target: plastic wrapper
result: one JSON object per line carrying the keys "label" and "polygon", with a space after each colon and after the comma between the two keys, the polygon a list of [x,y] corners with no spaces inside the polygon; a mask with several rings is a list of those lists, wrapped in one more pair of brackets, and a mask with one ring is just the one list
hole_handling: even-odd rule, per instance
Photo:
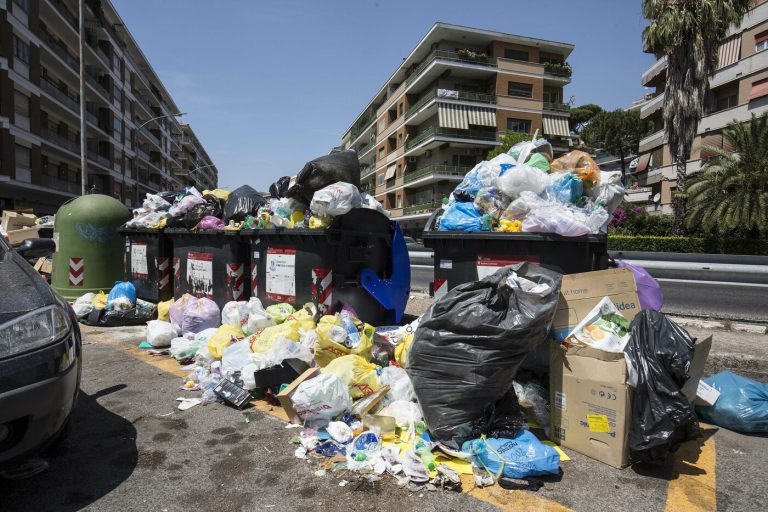
{"label": "plastic wrapper", "polygon": [[[484,423],[490,432],[502,430],[505,422],[496,420],[521,416],[514,397],[513,380],[518,369],[527,355],[547,340],[559,299],[561,275],[553,271],[524,262],[505,267],[485,279],[460,285],[433,304],[422,317],[408,354],[407,370],[431,433],[439,440],[456,449],[471,436],[477,424]],[[516,427],[506,422],[511,431]]]}
{"label": "plastic wrapper", "polygon": [[661,464],[685,442],[702,436],[693,406],[682,391],[683,386],[689,377],[688,372],[693,358],[694,341],[686,331],[659,312],[644,309],[632,321],[630,338],[625,351],[628,362],[634,367],[637,378],[633,399],[632,421],[629,436],[630,455],[633,462],[641,462]]}
{"label": "plastic wrapper", "polygon": [[575,203],[580,199],[583,194],[583,183],[579,177],[571,173],[559,173],[553,176],[553,180],[545,190],[542,196],[546,199],[563,203]]}
{"label": "plastic wrapper", "polygon": [[353,399],[361,398],[370,395],[381,388],[381,383],[378,376],[377,371],[380,367],[357,355],[346,355],[335,359],[330,362],[323,368],[322,372],[334,374],[347,384],[349,389],[350,395]]}
{"label": "plastic wrapper", "polygon": [[353,403],[346,384],[334,374],[322,373],[316,377],[304,381],[298,386],[291,397],[292,403],[295,411],[304,422],[306,426],[315,427],[325,427],[331,421],[349,409]]}
{"label": "plastic wrapper", "polygon": [[768,384],[758,382],[727,371],[719,373],[704,380],[705,383],[713,387],[721,393],[714,406],[697,406],[696,411],[701,419],[709,423],[738,432],[754,434],[768,434]]}
{"label": "plastic wrapper", "polygon": [[203,330],[214,327],[219,326],[221,318],[219,309],[215,302],[207,298],[201,298],[188,304],[184,309],[183,317],[181,325],[181,333],[197,333]]}
{"label": "plastic wrapper", "polygon": [[604,297],[575,327],[566,337],[564,343],[588,346],[608,352],[617,353],[622,353],[629,339],[630,334],[629,329],[630,323],[616,307],[609,297]]}
{"label": "plastic wrapper", "polygon": [[503,477],[523,479],[528,477],[559,473],[560,463],[560,457],[555,448],[542,444],[530,431],[522,430],[515,437],[506,439],[500,438],[477,439],[465,442],[462,448],[463,452],[473,454],[473,460],[477,466],[484,468],[497,479]]}
{"label": "plastic wrapper", "polygon": [[517,198],[522,192],[529,191],[539,196],[552,181],[549,175],[541,170],[524,164],[516,164],[518,165],[503,169],[498,179],[498,186],[502,193],[512,199]]}
{"label": "plastic wrapper", "polygon": [[544,154],[538,153],[533,153],[528,159],[525,163],[530,166],[541,170],[545,172],[550,172],[550,160]]}
{"label": "plastic wrapper", "polygon": [[474,204],[470,202],[456,202],[448,207],[440,219],[440,224],[439,229],[442,231],[464,231],[468,232],[481,231],[490,231],[492,223],[491,216],[478,211]]}
{"label": "plastic wrapper", "polygon": [[499,189],[495,187],[484,187],[478,191],[475,197],[474,204],[475,208],[479,211],[490,215],[494,219],[498,221],[510,203],[509,199],[502,195]]}
{"label": "plastic wrapper", "polygon": [[346,214],[354,208],[361,206],[362,200],[357,186],[343,182],[338,182],[327,186],[320,190],[314,193],[310,206],[311,211],[320,216],[338,216]]}
{"label": "plastic wrapper", "polygon": [[522,382],[514,381],[513,386],[519,403],[528,417],[533,419],[536,423],[548,433],[550,424],[550,419],[547,389],[533,382]]}
{"label": "plastic wrapper", "polygon": [[181,199],[177,200],[169,210],[170,217],[183,217],[193,207],[197,205],[204,204],[205,200],[196,195],[190,194],[182,197]]}
{"label": "plastic wrapper", "polygon": [[280,198],[284,197],[290,185],[291,177],[287,176],[283,176],[276,181],[270,185],[269,191],[271,198]]}
{"label": "plastic wrapper", "polygon": [[518,220],[512,220],[500,219],[497,231],[500,232],[522,232],[522,223]]}
{"label": "plastic wrapper", "polygon": [[225,226],[223,221],[219,218],[211,216],[207,216],[202,218],[200,222],[196,225],[198,230],[223,230]]}
{"label": "plastic wrapper", "polygon": [[285,193],[285,197],[297,199],[305,204],[310,203],[315,192],[333,183],[340,182],[349,183],[359,188],[360,170],[357,153],[353,150],[346,150],[333,152],[310,161],[304,167],[297,175],[295,182]]}
{"label": "plastic wrapper", "polygon": [[[490,176],[490,170],[487,162],[481,162],[466,174],[462,181],[454,190],[452,194],[456,201],[461,202],[473,202],[477,193],[484,185],[477,175],[482,170],[484,176]],[[494,184],[489,182],[487,186],[491,186]]]}
{"label": "plastic wrapper", "polygon": [[512,156],[517,162],[524,163],[528,163],[532,155],[537,154],[542,154],[550,163],[553,159],[553,152],[551,144],[545,138],[537,138],[536,140],[519,142],[513,146],[507,151],[507,155]]}
{"label": "plastic wrapper", "polygon": [[552,161],[551,166],[551,172],[555,173],[562,172],[572,172],[580,177],[583,182],[589,182],[590,186],[600,182],[600,171],[598,166],[588,153],[576,150],[568,153]]}
{"label": "plastic wrapper", "polygon": [[167,347],[171,345],[171,340],[177,336],[177,332],[171,323],[157,320],[152,320],[147,323],[146,336],[147,341],[154,347]]}
{"label": "plastic wrapper", "polygon": [[248,215],[256,216],[261,206],[267,204],[267,200],[254,189],[248,185],[244,185],[231,192],[225,203],[221,217],[226,223],[232,220],[239,222],[243,222]]}
{"label": "plastic wrapper", "polygon": [[622,260],[617,260],[616,265],[620,268],[628,268],[632,271],[637,287],[637,291],[641,309],[649,309],[657,311],[661,311],[663,304],[663,294],[659,283],[643,267],[626,262]]}

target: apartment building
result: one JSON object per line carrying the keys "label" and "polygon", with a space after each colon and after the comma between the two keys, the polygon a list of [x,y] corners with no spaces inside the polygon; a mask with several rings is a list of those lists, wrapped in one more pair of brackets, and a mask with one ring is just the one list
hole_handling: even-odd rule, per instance
{"label": "apartment building", "polygon": [[81,194],[80,141],[80,102],[84,100],[86,111],[86,157],[87,187],[89,191],[111,195],[130,206],[139,205],[146,193],[193,184],[205,189],[217,186],[217,170],[190,127],[172,116],[180,111],[109,0],[85,1],[85,98],[79,96],[79,25],[77,0],[0,0],[0,209],[32,208],[36,213],[54,213],[63,202]]}
{"label": "apartment building", "polygon": [[[755,6],[744,18],[740,26],[732,28],[719,47],[719,67],[710,80],[711,93],[706,102],[706,112],[700,123],[687,166],[688,174],[698,172],[711,155],[699,148],[706,146],[716,147],[731,150],[722,135],[723,130],[729,123],[748,121],[752,114],[760,115],[768,110],[768,50],[768,12],[768,3],[764,0],[758,0]],[[676,186],[676,169],[665,138],[662,114],[667,65],[666,58],[661,58],[642,74],[642,86],[656,89],[641,107],[641,117],[652,121],[654,128],[653,133],[640,141],[640,154],[635,175],[639,186],[651,188],[645,196],[648,211],[655,213],[672,213],[672,199]]]}
{"label": "apartment building", "polygon": [[361,170],[361,187],[376,197],[400,223],[407,235],[419,237],[427,219],[476,163],[484,160],[489,150],[498,145],[499,137],[510,131],[532,134],[537,130],[551,141],[556,152],[567,152],[572,143],[568,126],[569,105],[564,102],[563,87],[570,83],[571,69],[565,61],[575,47],[570,44],[436,22],[356,118],[343,136],[343,147],[357,149]]}

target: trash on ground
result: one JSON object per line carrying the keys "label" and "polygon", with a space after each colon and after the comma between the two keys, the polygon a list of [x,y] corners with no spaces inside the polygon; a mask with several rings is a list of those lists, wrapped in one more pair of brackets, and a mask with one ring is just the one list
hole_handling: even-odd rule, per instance
{"label": "trash on ground", "polygon": [[712,406],[696,406],[696,412],[703,421],[734,431],[753,434],[768,434],[768,384],[761,383],[733,373],[726,370],[701,381],[715,390],[718,394]]}

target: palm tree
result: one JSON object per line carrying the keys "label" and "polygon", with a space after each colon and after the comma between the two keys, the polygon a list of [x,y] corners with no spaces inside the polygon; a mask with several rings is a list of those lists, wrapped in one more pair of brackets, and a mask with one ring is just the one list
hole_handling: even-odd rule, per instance
{"label": "palm tree", "polygon": [[706,231],[723,234],[735,230],[745,231],[747,235],[766,234],[768,230],[768,113],[756,118],[753,113],[751,122],[730,124],[724,131],[723,138],[733,149],[733,153],[714,147],[701,148],[716,156],[706,164],[701,172],[692,176],[686,194],[690,210],[685,224],[690,228],[700,227]]}
{"label": "palm tree", "polygon": [[709,92],[709,78],[717,68],[719,44],[732,24],[738,24],[751,7],[753,0],[642,0],[643,16],[651,22],[643,31],[644,51],[667,57],[666,85],[663,112],[666,139],[676,166],[677,192],[673,199],[675,218],[675,231],[681,235],[686,215],[686,166],[704,109],[705,100]]}

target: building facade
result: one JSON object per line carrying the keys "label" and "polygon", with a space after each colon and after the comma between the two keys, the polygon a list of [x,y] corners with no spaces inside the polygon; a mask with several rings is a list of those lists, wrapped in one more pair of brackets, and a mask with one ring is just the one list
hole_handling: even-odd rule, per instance
{"label": "building facade", "polygon": [[[155,118],[180,112],[109,0],[85,1],[85,99],[79,96],[79,28],[77,0],[0,0],[0,209],[33,209],[37,214],[54,213],[62,203],[81,194],[80,149],[80,101],[86,101],[87,187],[89,191],[113,196],[128,206],[139,205],[146,193],[179,188],[190,183],[205,188],[216,187],[217,171],[189,126],[182,125],[176,117]],[[205,172],[189,172],[204,166]]]}
{"label": "building facade", "polygon": [[[719,49],[719,66],[710,81],[711,93],[706,102],[705,115],[700,123],[687,166],[688,174],[700,171],[707,158],[713,156],[700,149],[704,146],[716,147],[727,150],[731,149],[721,134],[729,123],[749,121],[752,114],[760,115],[768,110],[768,50],[768,12],[768,3],[764,0],[758,0],[755,6],[744,18],[740,26],[732,28]],[[642,86],[656,89],[641,107],[641,117],[650,120],[654,127],[653,133],[640,141],[640,154],[636,171],[638,186],[651,188],[647,208],[651,213],[672,213],[672,199],[676,186],[676,168],[665,139],[662,113],[666,75],[666,58],[660,58],[642,75]]]}
{"label": "building facade", "polygon": [[361,170],[361,189],[375,196],[401,224],[406,234],[419,238],[427,219],[476,163],[484,160],[489,150],[499,145],[498,138],[510,131],[532,134],[537,131],[549,139],[557,153],[568,152],[572,143],[568,126],[569,105],[564,102],[563,87],[570,83],[571,69],[566,60],[574,45],[436,22],[366,106],[343,135],[343,147],[357,149]]}

